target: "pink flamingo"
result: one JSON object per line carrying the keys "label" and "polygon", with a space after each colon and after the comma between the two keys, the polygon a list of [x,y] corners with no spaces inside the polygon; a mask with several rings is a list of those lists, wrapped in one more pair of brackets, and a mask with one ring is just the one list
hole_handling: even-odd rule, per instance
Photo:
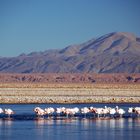
{"label": "pink flamingo", "polygon": [[45,115],[45,111],[39,107],[35,107],[37,108],[34,108],[34,112],[39,116],[37,117],[41,116],[40,117],[44,115]]}
{"label": "pink flamingo", "polygon": [[0,114],[4,113],[4,112],[2,108],[0,108]]}
{"label": "pink flamingo", "polygon": [[121,118],[124,113],[125,115],[125,113],[124,109],[120,108],[117,106],[116,107],[116,114],[117,112],[120,116]]}
{"label": "pink flamingo", "polygon": [[4,114],[8,115],[9,119],[11,115],[15,113],[14,112],[12,109],[4,109]]}

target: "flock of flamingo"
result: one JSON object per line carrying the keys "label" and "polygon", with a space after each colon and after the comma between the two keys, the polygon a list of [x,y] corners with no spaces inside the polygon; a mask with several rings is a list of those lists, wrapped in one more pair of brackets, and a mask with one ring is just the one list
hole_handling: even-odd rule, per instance
{"label": "flock of flamingo", "polygon": [[[79,107],[69,108],[61,107],[57,108],[53,108],[51,107],[43,109],[39,107],[35,107],[34,110],[33,110],[36,115],[36,116],[41,117],[47,116],[49,117],[54,116],[58,117],[59,115],[59,117],[63,116],[70,117],[78,116],[82,116],[86,117],[92,114],[92,116],[100,118],[98,117],[108,117],[112,118],[116,116],[123,117],[124,114],[129,114],[130,117],[132,117],[134,113],[135,115],[135,116],[139,117],[140,115],[140,107],[129,107],[127,111],[123,110],[125,109],[120,108],[117,106],[114,108],[109,107],[105,106],[104,108],[97,108],[90,106],[92,107],[88,107],[78,108]],[[0,108],[0,114],[4,114],[8,116],[9,118],[12,114],[16,114],[15,113],[12,109],[4,109]]]}
{"label": "flock of flamingo", "polygon": [[13,110],[8,108],[9,109],[4,109],[0,108],[0,114],[6,114],[9,118],[13,113],[14,115],[14,111]]}

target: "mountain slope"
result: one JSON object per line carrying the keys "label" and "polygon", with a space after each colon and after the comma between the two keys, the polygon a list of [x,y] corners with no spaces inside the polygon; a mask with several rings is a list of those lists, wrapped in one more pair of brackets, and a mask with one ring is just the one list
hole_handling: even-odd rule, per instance
{"label": "mountain slope", "polygon": [[59,50],[50,50],[43,52],[34,52],[27,55],[23,54],[17,57],[7,58],[0,58],[0,72],[17,73],[34,73],[32,72],[39,73],[77,73],[81,72],[108,73],[140,73],[140,38],[136,37],[134,34],[130,33],[118,32],[114,32],[89,41],[82,44],[69,46],[63,49]]}

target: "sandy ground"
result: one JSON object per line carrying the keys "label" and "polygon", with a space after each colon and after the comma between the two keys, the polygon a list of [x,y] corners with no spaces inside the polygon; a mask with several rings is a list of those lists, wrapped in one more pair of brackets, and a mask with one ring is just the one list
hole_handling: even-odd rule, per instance
{"label": "sandy ground", "polygon": [[140,84],[19,84],[15,83],[17,84],[0,84],[0,103],[140,103]]}

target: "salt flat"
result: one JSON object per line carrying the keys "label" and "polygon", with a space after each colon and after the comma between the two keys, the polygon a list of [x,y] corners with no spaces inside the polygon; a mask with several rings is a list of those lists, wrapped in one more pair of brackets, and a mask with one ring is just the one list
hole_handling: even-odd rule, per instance
{"label": "salt flat", "polygon": [[0,85],[0,103],[140,103],[140,84],[44,84],[29,84],[25,83],[27,84],[10,84]]}

